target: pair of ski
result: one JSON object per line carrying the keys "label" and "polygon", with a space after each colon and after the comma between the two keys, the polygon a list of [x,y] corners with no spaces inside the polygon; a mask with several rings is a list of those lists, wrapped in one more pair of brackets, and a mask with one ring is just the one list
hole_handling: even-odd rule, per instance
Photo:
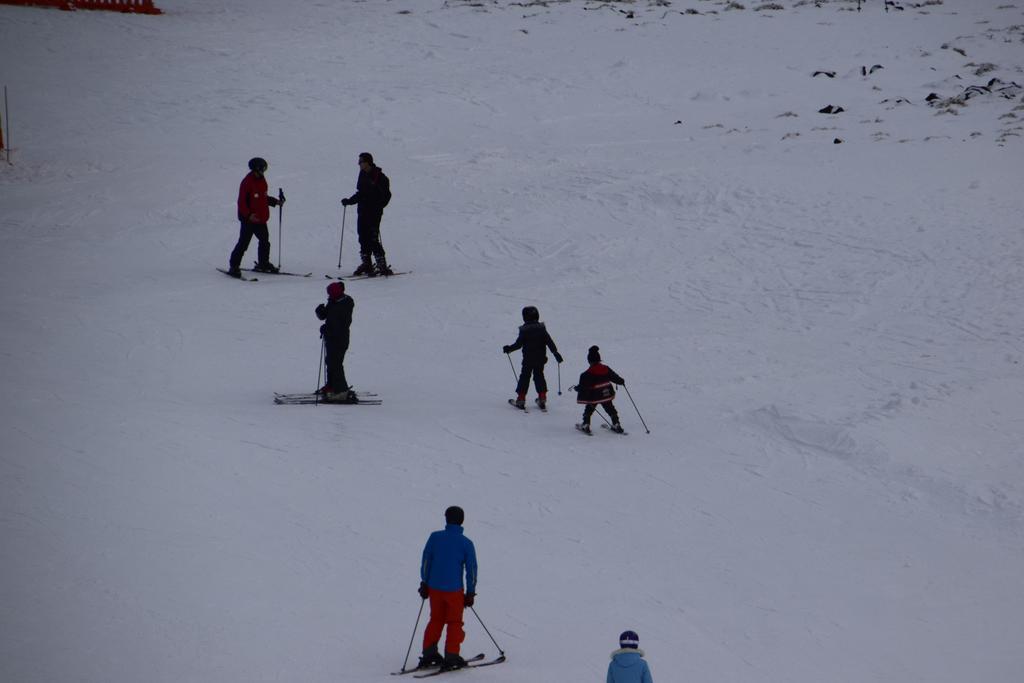
{"label": "pair of ski", "polygon": [[[628,432],[624,431],[617,431],[612,429],[609,425],[605,423],[601,423],[601,427],[605,429],[614,434],[618,434],[624,436],[628,435]],[[588,436],[593,436],[593,432],[584,430],[581,423],[576,423],[575,428],[582,433]]]}
{"label": "pair of ski", "polygon": [[[521,407],[516,404],[516,399],[508,399],[508,403],[515,408],[524,412],[524,413],[528,413],[529,411],[525,406],[525,405]],[[547,412],[547,407],[540,407],[538,404],[538,409],[542,412]]]}
{"label": "pair of ski", "polygon": [[314,392],[310,393],[298,393],[286,394],[275,392],[274,403],[280,405],[309,405],[314,404],[337,405],[382,405],[382,400],[377,398],[378,394],[370,392],[356,392],[358,402],[338,401],[327,400],[325,397]]}
{"label": "pair of ski", "polygon": [[324,278],[335,280],[351,281],[369,279],[385,279],[400,275],[410,274],[413,271],[395,271],[388,275],[381,274],[367,275],[337,276],[325,274]]}
{"label": "pair of ski", "polygon": [[456,669],[447,669],[440,667],[415,668],[393,672],[391,675],[397,676],[409,674],[414,674],[413,677],[418,679],[437,676],[446,673],[459,671],[467,669],[484,667],[499,664],[506,661],[506,657],[503,653],[496,658],[488,661],[484,661],[485,655],[481,653],[473,657],[466,659],[467,665]]}

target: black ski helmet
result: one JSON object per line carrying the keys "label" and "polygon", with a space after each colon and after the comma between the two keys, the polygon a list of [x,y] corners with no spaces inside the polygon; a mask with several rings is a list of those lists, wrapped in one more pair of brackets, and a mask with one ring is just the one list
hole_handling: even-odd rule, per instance
{"label": "black ski helmet", "polygon": [[264,159],[260,157],[255,157],[249,160],[248,165],[249,169],[253,171],[265,172],[268,167],[268,162]]}
{"label": "black ski helmet", "polygon": [[539,321],[539,313],[538,309],[534,306],[527,306],[522,309],[522,315],[524,322],[535,322]]}

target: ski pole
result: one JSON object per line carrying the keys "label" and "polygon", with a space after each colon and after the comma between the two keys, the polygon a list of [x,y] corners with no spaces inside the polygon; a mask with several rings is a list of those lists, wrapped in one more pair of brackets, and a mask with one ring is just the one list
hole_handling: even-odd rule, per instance
{"label": "ski pole", "polygon": [[10,143],[11,141],[11,134],[9,117],[8,102],[7,87],[5,84],[4,89],[4,120],[7,126],[7,133],[8,135],[6,149],[6,160],[9,165],[11,165],[10,157],[11,151]]}
{"label": "ski pole", "polygon": [[646,424],[635,403],[628,389],[624,383],[622,386],[634,407],[645,429],[649,435],[650,431]]}
{"label": "ski pole", "polygon": [[285,196],[283,194],[283,189],[279,188],[278,204],[279,214],[279,225],[278,248],[279,253],[278,256],[278,269],[280,270],[281,266],[282,234],[282,220],[283,204],[285,200]]}
{"label": "ski pole", "polygon": [[339,246],[338,268],[341,269],[343,244],[345,229],[345,221],[347,213],[347,206],[343,206],[343,217],[341,233],[341,238]]}
{"label": "ski pole", "polygon": [[422,599],[419,611],[416,620],[408,649],[400,671],[404,673],[406,671],[406,667],[416,633],[418,629],[418,624],[422,614],[423,609],[426,599]]}
{"label": "ski pole", "polygon": [[324,365],[325,349],[325,340],[321,334],[322,343],[321,348],[320,361],[318,365],[318,376],[315,391],[315,399],[314,406],[318,405],[318,401],[320,393],[320,386],[321,374]]}
{"label": "ski pole", "polygon": [[505,654],[504,652],[497,643],[494,639],[490,632],[484,624],[477,613],[475,607],[471,606],[470,608],[484,629],[487,634],[495,645],[499,652],[501,658],[504,658]]}
{"label": "ski pole", "polygon": [[558,396],[562,395],[561,383],[560,368],[561,363],[557,364],[558,387]]}
{"label": "ski pole", "polygon": [[603,421],[610,427],[611,427],[611,423],[607,417],[606,418],[603,412],[596,409],[596,406],[595,408],[595,413],[602,418]]}
{"label": "ski pole", "polygon": [[510,367],[517,382],[518,382],[518,376],[515,371],[514,365],[512,362],[511,358],[510,353],[506,354],[510,363]]}

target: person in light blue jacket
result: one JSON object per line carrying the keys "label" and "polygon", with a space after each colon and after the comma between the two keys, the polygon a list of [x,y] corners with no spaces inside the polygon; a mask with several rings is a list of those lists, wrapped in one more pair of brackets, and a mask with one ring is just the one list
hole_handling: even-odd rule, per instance
{"label": "person in light blue jacket", "polygon": [[647,662],[643,659],[644,651],[640,649],[638,635],[633,631],[625,631],[620,636],[620,648],[611,653],[611,661],[608,667],[606,683],[654,683]]}

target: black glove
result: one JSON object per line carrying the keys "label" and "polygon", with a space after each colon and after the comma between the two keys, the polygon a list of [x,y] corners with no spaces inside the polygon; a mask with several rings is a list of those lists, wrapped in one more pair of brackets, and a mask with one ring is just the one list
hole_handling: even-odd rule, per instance
{"label": "black glove", "polygon": [[283,206],[283,205],[286,201],[286,199],[282,192],[279,196],[278,199],[279,204]]}
{"label": "black glove", "polygon": [[268,195],[267,198],[268,205],[271,207],[276,207],[279,203],[277,198]]}
{"label": "black glove", "polygon": [[464,607],[473,607],[475,599],[475,593],[466,593],[464,597]]}
{"label": "black glove", "polygon": [[421,581],[418,592],[422,599],[427,599],[429,595],[429,589],[426,582]]}
{"label": "black glove", "polygon": [[552,353],[557,363],[559,363],[559,364],[563,362],[563,357],[556,351]]}
{"label": "black glove", "polygon": [[353,203],[349,198],[345,198],[341,200],[341,204],[344,206],[348,206],[352,204]]}
{"label": "black glove", "polygon": [[510,345],[505,345],[502,347],[502,351],[507,354],[511,353],[512,349]]}
{"label": "black glove", "polygon": [[326,329],[326,324],[324,324],[320,326],[319,330],[321,338],[323,337]]}
{"label": "black glove", "polygon": [[620,385],[620,386],[624,386],[625,385],[625,381],[626,380],[622,379],[618,382],[616,383]]}
{"label": "black glove", "polygon": [[315,313],[318,318],[322,320],[325,320],[327,316],[327,310],[325,304],[321,303],[315,309]]}

